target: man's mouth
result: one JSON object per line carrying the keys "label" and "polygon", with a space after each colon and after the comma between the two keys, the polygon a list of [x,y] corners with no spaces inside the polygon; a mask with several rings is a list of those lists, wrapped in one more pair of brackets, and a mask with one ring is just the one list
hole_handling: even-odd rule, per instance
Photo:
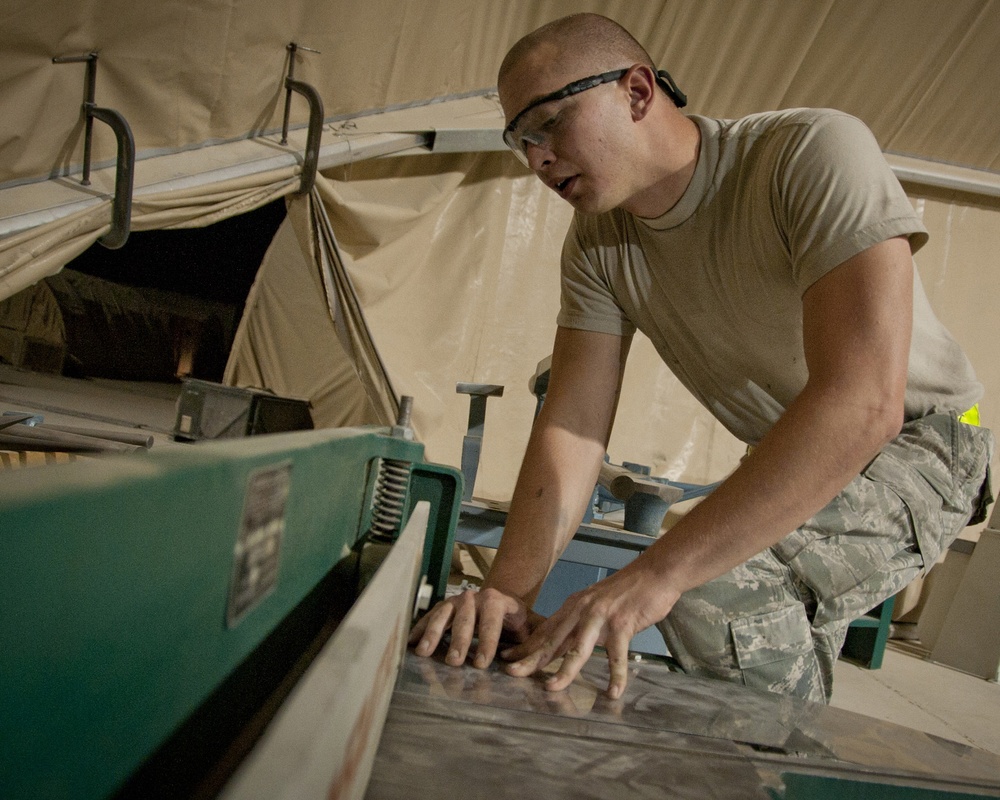
{"label": "man's mouth", "polygon": [[570,185],[576,176],[569,176],[560,181],[556,182],[554,186],[558,194],[563,195]]}

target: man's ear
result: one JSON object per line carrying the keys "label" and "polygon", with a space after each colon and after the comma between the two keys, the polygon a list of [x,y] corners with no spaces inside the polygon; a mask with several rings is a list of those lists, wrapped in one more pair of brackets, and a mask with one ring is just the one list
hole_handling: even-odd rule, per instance
{"label": "man's ear", "polygon": [[633,121],[638,121],[644,118],[650,110],[656,90],[656,75],[648,65],[637,64],[632,66],[624,77],[629,94],[629,100]]}

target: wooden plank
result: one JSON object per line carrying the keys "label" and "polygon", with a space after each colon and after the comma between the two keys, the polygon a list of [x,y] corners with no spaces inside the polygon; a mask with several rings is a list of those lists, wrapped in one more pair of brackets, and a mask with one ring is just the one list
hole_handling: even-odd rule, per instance
{"label": "wooden plank", "polygon": [[677,487],[655,481],[641,474],[629,471],[625,468],[605,462],[601,464],[598,482],[620,500],[627,501],[636,493],[648,494],[656,497],[670,504],[679,501],[683,495],[683,490]]}
{"label": "wooden plank", "polygon": [[307,800],[314,797],[347,800],[364,796],[411,625],[430,506],[426,501],[416,505],[405,528],[372,579],[265,731],[264,736],[220,794],[221,800]]}

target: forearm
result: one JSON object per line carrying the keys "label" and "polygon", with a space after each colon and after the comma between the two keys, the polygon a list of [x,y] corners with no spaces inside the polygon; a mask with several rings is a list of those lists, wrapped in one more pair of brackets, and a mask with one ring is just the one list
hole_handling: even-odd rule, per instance
{"label": "forearm", "polygon": [[862,403],[848,386],[842,391],[829,388],[803,392],[750,455],[731,476],[648,551],[648,563],[635,566],[653,570],[670,590],[680,593],[724,573],[783,538],[813,516],[844,488],[898,431],[903,416],[895,401]]}
{"label": "forearm", "polygon": [[531,607],[549,571],[577,529],[594,488],[613,424],[630,338],[559,327],[554,344],[548,394],[533,427],[513,496],[505,531],[485,585],[520,598]]}
{"label": "forearm", "polygon": [[485,584],[521,598],[530,608],[547,574],[578,528],[594,488],[605,449],[604,442],[583,437],[551,420],[544,406],[533,430],[515,488],[502,540]]}
{"label": "forearm", "polygon": [[620,697],[628,678],[627,657],[629,642],[637,632],[667,616],[682,593],[721,574],[776,541],[814,513],[852,477],[893,427],[891,408],[841,407],[837,392],[816,398],[806,391],[789,409],[765,440],[732,476],[656,543],[627,566],[568,599],[561,609],[534,629],[529,639],[504,651],[512,675],[527,675],[543,668],[555,658],[565,656],[556,673],[545,682],[548,689],[560,690],[573,680],[597,644],[607,650],[610,674],[608,690],[611,697]]}
{"label": "forearm", "polygon": [[410,640],[418,643],[417,654],[430,655],[450,627],[452,636],[447,661],[455,666],[464,662],[475,633],[478,637],[474,665],[483,669],[491,663],[503,634],[524,642],[538,621],[530,609],[549,570],[575,531],[594,486],[610,433],[628,342],[619,337],[559,329],[553,353],[552,375],[546,401],[533,427],[498,552],[481,591],[463,593],[438,604],[413,629]]}

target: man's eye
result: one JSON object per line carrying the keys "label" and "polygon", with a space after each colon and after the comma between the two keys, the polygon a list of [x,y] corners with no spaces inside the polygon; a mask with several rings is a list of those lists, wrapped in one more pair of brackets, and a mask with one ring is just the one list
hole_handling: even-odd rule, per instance
{"label": "man's eye", "polygon": [[539,127],[540,130],[546,131],[550,131],[558,127],[561,120],[561,115],[558,111],[557,113],[547,118]]}

